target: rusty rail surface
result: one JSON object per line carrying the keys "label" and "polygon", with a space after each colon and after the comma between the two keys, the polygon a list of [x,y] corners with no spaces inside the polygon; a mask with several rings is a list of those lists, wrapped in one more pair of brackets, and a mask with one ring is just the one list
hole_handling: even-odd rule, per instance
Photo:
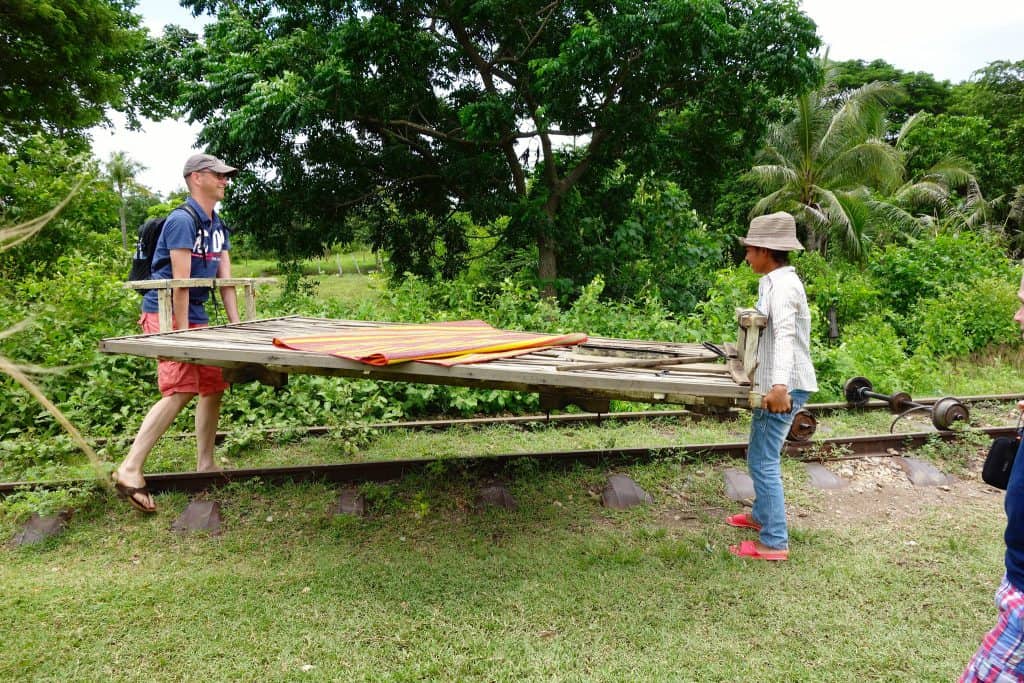
{"label": "rusty rail surface", "polygon": [[[439,467],[458,468],[480,474],[499,472],[511,463],[531,458],[552,465],[583,464],[593,466],[604,464],[621,465],[677,455],[693,457],[699,455],[744,458],[747,446],[745,442],[522,453],[448,458],[433,458],[244,469],[215,472],[152,473],[145,476],[150,489],[154,493],[173,491],[190,493],[238,482],[256,479],[273,484],[316,481],[334,483],[382,482],[435,470]],[[826,461],[837,458],[891,455],[904,449],[919,447],[932,440],[951,441],[966,435],[982,434],[988,437],[1009,436],[1015,433],[1015,426],[1005,426],[957,431],[935,431],[828,438],[805,442],[787,442],[786,455],[809,461]],[[65,481],[0,483],[0,497],[24,489],[51,489],[92,484],[92,480],[69,480]]]}
{"label": "rusty rail surface", "polygon": [[[651,419],[682,417],[699,420],[708,419],[736,419],[740,411],[732,410],[719,413],[700,413],[684,409],[600,413],[583,412],[579,413],[544,414],[432,420],[417,420],[394,422],[354,424],[355,428],[374,429],[445,429],[456,426],[482,427],[502,424],[565,423],[600,423],[604,421],[639,421]],[[889,409],[889,403],[882,401],[870,401],[863,405],[856,406],[843,402],[808,404],[803,408],[812,412],[831,412],[847,410],[872,410]],[[339,430],[338,426],[317,425],[304,427],[273,427],[252,430],[257,432],[267,434],[300,432],[312,436],[322,435]],[[1024,400],[1024,394],[999,394],[958,397],[965,404],[989,402],[1003,402]],[[131,439],[133,435],[118,437],[91,439],[93,445],[103,445],[110,441]],[[165,434],[164,438],[194,438],[194,432]],[[915,399],[915,402],[924,405],[934,405],[941,397]],[[216,442],[220,443],[230,435],[231,431],[217,431]]]}

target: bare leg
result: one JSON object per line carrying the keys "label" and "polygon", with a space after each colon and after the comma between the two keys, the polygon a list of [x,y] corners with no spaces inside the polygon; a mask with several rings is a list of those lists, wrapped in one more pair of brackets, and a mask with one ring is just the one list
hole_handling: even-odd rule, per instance
{"label": "bare leg", "polygon": [[195,417],[197,444],[197,471],[212,471],[218,469],[214,459],[215,440],[223,392],[200,396]]}
{"label": "bare leg", "polygon": [[[128,454],[116,471],[118,480],[127,486],[140,487],[146,485],[142,472],[146,459],[157,441],[166,431],[180,412],[191,400],[194,394],[188,393],[175,393],[162,399],[152,406],[144,419]],[[151,497],[147,504],[152,505]]]}

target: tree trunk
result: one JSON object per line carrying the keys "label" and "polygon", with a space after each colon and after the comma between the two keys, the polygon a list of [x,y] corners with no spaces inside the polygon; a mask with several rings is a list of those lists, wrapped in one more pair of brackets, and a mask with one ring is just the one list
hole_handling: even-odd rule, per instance
{"label": "tree trunk", "polygon": [[807,234],[807,244],[805,245],[808,252],[818,253],[824,256],[825,254],[827,243],[827,235],[814,230],[808,227]]}
{"label": "tree trunk", "polygon": [[542,289],[542,293],[545,297],[553,299],[555,297],[554,282],[557,277],[557,261],[554,241],[550,235],[540,235],[537,240],[538,252],[538,276]]}
{"label": "tree trunk", "polygon": [[128,248],[126,218],[126,210],[125,203],[122,199],[119,209],[120,224],[122,236],[123,247],[126,251]]}

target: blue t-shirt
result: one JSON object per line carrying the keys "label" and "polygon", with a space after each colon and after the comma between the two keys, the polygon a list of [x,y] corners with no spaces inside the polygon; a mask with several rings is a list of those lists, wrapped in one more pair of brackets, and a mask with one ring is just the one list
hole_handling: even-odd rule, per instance
{"label": "blue t-shirt", "polygon": [[1007,518],[1007,525],[1004,537],[1006,546],[1005,561],[1007,579],[1018,591],[1024,591],[1024,440],[1016,455],[1005,495],[1004,505]]}
{"label": "blue t-shirt", "polygon": [[[215,211],[211,221],[195,200],[190,197],[186,201],[201,219],[202,235],[198,235],[192,217],[183,209],[174,209],[166,220],[154,250],[151,279],[172,279],[170,253],[171,249],[187,249],[191,251],[191,270],[188,278],[215,278],[218,271],[222,253],[230,250],[228,231]],[[208,324],[208,318],[205,307],[211,291],[207,288],[190,288],[189,299],[189,324]],[[159,312],[157,290],[148,290],[142,299],[142,312]]]}

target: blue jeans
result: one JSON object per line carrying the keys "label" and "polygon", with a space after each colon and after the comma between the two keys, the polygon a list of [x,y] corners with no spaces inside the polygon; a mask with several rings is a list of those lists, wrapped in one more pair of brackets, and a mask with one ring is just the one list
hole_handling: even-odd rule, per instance
{"label": "blue jeans", "polygon": [[809,392],[802,390],[792,390],[790,394],[792,403],[791,411],[787,413],[772,413],[764,409],[754,408],[747,457],[749,473],[753,482],[755,496],[751,517],[762,526],[759,537],[762,544],[773,549],[788,549],[788,539],[784,495],[781,474],[781,452],[795,413],[804,405],[809,397]]}

